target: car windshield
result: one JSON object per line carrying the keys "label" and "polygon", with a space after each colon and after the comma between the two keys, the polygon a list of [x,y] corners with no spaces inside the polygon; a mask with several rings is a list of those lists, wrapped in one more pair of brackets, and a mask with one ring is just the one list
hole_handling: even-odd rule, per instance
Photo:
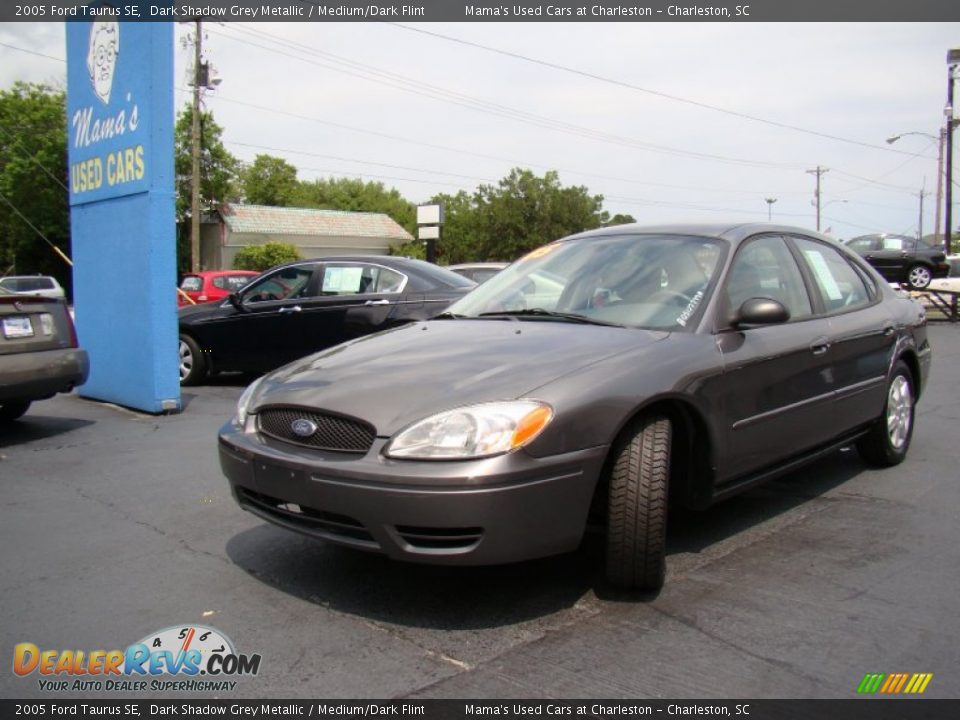
{"label": "car windshield", "polygon": [[445,316],[482,317],[510,316],[527,319],[589,322],[655,329],[686,329],[695,324],[713,286],[724,245],[716,240],[701,237],[626,234],[557,242],[536,249],[451,306]]}

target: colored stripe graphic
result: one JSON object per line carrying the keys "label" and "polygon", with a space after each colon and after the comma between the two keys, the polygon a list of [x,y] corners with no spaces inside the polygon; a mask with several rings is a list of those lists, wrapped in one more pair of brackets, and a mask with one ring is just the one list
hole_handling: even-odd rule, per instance
{"label": "colored stripe graphic", "polygon": [[858,687],[857,692],[863,694],[871,694],[876,693],[885,677],[885,674],[873,673],[867,673]]}
{"label": "colored stripe graphic", "polygon": [[866,673],[857,688],[857,694],[923,694],[933,677],[933,673],[894,673],[890,674],[878,673]]}

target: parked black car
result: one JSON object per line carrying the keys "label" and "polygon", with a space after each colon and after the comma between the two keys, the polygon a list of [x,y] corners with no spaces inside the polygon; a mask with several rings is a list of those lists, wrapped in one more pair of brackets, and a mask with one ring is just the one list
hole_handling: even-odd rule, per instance
{"label": "parked black car", "polygon": [[861,255],[869,263],[888,281],[908,285],[911,289],[920,290],[927,288],[933,279],[947,277],[950,269],[943,247],[928,245],[910,237],[890,234],[873,234],[852,238],[846,242],[847,247]]}
{"label": "parked black car", "polygon": [[698,509],[853,442],[871,464],[892,465],[903,460],[911,443],[915,403],[926,381],[931,359],[923,307],[893,290],[857,256],[824,236],[777,225],[639,227],[628,224],[568,237],[533,251],[460,300],[439,317],[357,340],[300,360],[261,378],[242,393],[235,417],[219,431],[220,462],[240,506],[271,522],[315,537],[405,560],[451,564],[494,564],[560,553],[577,548],[589,519],[606,524],[606,572],[610,581],[627,587],[658,588],[664,579],[667,500]]}
{"label": "parked black car", "polygon": [[33,401],[49,398],[60,392],[68,392],[87,380],[89,365],[87,353],[78,347],[77,336],[64,299],[16,294],[0,287],[0,424],[17,419],[27,411]]}
{"label": "parked black car", "polygon": [[359,256],[296,261],[269,270],[220,303],[179,309],[180,380],[185,386],[202,382],[209,374],[224,371],[266,371],[316,351],[373,332],[437,314],[476,285],[471,280],[421,260],[384,256]]}

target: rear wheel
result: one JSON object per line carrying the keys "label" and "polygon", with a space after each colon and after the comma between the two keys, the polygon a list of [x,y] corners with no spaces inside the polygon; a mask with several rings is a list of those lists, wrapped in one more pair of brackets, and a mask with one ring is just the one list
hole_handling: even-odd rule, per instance
{"label": "rear wheel", "polygon": [[917,290],[921,290],[926,288],[930,285],[932,278],[932,271],[926,266],[918,263],[910,268],[907,275],[907,281],[910,288]]}
{"label": "rear wheel", "polygon": [[0,404],[0,423],[13,421],[25,414],[31,404],[31,401],[5,401]]}
{"label": "rear wheel", "polygon": [[669,420],[659,415],[640,419],[617,446],[609,480],[606,558],[606,577],[612,584],[628,588],[657,591],[664,582],[668,484],[670,471],[671,425]]}
{"label": "rear wheel", "polygon": [[191,336],[180,334],[179,339],[179,372],[180,384],[184,386],[200,384],[206,376],[206,364],[200,349],[195,340]]}
{"label": "rear wheel", "polygon": [[914,387],[912,375],[906,365],[901,361],[895,366],[893,375],[889,383],[886,402],[883,415],[878,419],[868,433],[858,441],[857,448],[860,455],[867,463],[880,467],[888,467],[901,463],[906,456],[911,441],[914,421]]}

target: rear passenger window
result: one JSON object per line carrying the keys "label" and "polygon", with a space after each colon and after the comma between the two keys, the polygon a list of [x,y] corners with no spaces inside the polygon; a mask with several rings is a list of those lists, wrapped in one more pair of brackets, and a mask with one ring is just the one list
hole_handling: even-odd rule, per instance
{"label": "rear passenger window", "polygon": [[837,250],[819,242],[801,238],[793,239],[819,290],[828,313],[840,312],[870,304],[872,297],[862,276]]}

